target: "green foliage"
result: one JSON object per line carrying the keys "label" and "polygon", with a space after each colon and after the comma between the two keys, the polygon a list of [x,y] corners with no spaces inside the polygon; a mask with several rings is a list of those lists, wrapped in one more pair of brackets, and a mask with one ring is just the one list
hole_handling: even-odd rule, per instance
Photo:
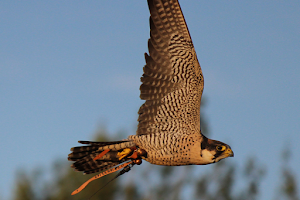
{"label": "green foliage", "polygon": [[17,180],[16,185],[14,190],[14,200],[32,200],[36,199],[35,196],[33,189],[32,178],[28,175],[27,175],[25,171],[18,170],[17,175],[16,174]]}
{"label": "green foliage", "polygon": [[[145,163],[141,166],[135,166],[130,173],[122,176],[109,184],[102,190],[98,192],[96,191],[115,176],[115,174],[103,177],[92,182],[82,191],[78,194],[71,196],[71,192],[78,188],[79,186],[94,175],[82,175],[81,173],[73,171],[69,166],[71,164],[62,159],[54,162],[50,180],[44,177],[48,173],[41,170],[35,170],[30,173],[23,171],[18,171],[17,173],[13,200],[76,200],[87,199],[97,192],[91,199],[97,199],[112,200],[116,199],[133,200],[158,200],[162,199],[175,200],[185,199],[218,200],[250,200],[259,199],[260,192],[260,185],[264,177],[266,170],[253,158],[249,158],[245,164],[242,170],[237,170],[237,166],[229,160],[224,160],[209,167],[199,166],[182,166],[176,167],[156,166]],[[276,194],[277,199],[298,200],[297,186],[296,181],[291,170],[284,164],[282,171],[282,182],[280,186],[279,194]],[[106,139],[105,134],[102,132],[100,140]],[[238,171],[242,171],[242,174],[238,175]],[[241,177],[238,181],[236,177]],[[241,185],[236,182],[244,183]]]}
{"label": "green foliage", "polygon": [[[14,200],[79,200],[86,199],[93,195],[96,191],[114,177],[114,175],[109,175],[97,180],[90,183],[88,187],[87,187],[77,195],[71,196],[71,193],[86,181],[95,175],[82,175],[82,173],[76,172],[70,168],[70,162],[63,160],[58,160],[53,164],[53,168],[51,174],[51,180],[47,180],[45,177],[46,173],[47,172],[39,170],[35,170],[31,173],[27,173],[23,171],[18,172],[15,187]],[[105,189],[98,192],[94,195],[93,199],[102,199],[111,200],[115,199],[116,193],[118,186],[118,182],[114,181],[105,188]],[[95,139],[100,140],[108,140],[104,132],[100,132]]]}
{"label": "green foliage", "polygon": [[291,153],[289,149],[287,147],[282,153],[282,163],[281,176],[282,182],[279,188],[280,193],[278,195],[280,199],[291,200],[299,200],[299,198],[297,188],[298,188],[296,179],[293,172],[289,166],[289,161],[291,157]]}
{"label": "green foliage", "polygon": [[[100,188],[110,180],[115,176],[113,175],[109,175],[96,180],[90,183],[88,187],[87,187],[82,191],[78,194],[71,196],[70,194],[82,184],[89,179],[96,175],[95,174],[89,175],[83,175],[79,172],[76,172],[68,166],[71,164],[62,161],[55,163],[53,173],[55,176],[54,184],[52,185],[53,193],[48,195],[47,200],[66,200],[70,199],[75,200],[86,199],[91,196]],[[95,194],[93,198],[96,199],[104,198],[108,200],[114,199],[115,194],[117,190],[117,182],[111,182],[105,189],[100,191]],[[95,139],[96,140],[104,141],[108,139],[106,135],[103,131],[100,131]]]}
{"label": "green foliage", "polygon": [[[116,199],[127,200],[159,200],[163,199],[174,200],[186,199],[217,200],[253,200],[258,199],[261,192],[261,186],[266,170],[255,158],[248,158],[240,170],[237,164],[228,159],[207,167],[203,166],[185,166],[171,167],[151,165],[145,162],[140,166],[136,166],[128,173],[120,177],[109,184],[102,190],[97,192],[100,188],[115,176],[115,174],[109,175],[96,180],[91,183],[82,191],[78,194],[71,196],[71,192],[78,188],[82,184],[94,175],[82,175],[82,173],[76,172],[69,167],[70,163],[65,160],[59,160],[54,163],[50,179],[48,177],[49,173],[41,169],[36,169],[29,173],[25,171],[17,171],[13,200],[74,200],[89,199],[96,191],[97,193],[90,199],[95,199],[112,200]],[[275,199],[298,200],[297,182],[291,169],[285,164],[282,169],[280,188]],[[95,139],[97,141],[107,141],[116,139],[107,137],[106,132],[102,130],[97,133]],[[207,135],[209,130],[204,112],[201,115],[201,123],[202,131]],[[290,157],[289,151],[284,151],[284,156],[283,163],[287,163]]]}

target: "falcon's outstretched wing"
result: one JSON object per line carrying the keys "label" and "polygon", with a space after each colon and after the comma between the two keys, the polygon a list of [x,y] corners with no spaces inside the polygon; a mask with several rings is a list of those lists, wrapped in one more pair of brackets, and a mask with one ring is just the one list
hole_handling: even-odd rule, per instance
{"label": "falcon's outstretched wing", "polygon": [[139,121],[137,133],[139,135],[163,132],[181,134],[188,134],[198,132],[200,135],[200,105],[204,82],[202,73],[186,23],[179,4],[177,0],[148,0],[148,4],[150,12],[150,38],[148,42],[149,55],[145,54],[146,64],[143,69],[144,73],[141,79],[142,83],[140,87],[141,92],[140,96],[145,102],[140,108],[138,112],[139,116],[138,121]]}

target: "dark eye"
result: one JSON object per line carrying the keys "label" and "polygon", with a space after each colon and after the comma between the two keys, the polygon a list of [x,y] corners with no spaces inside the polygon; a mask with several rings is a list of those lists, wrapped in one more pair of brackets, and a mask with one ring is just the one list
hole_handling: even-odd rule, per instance
{"label": "dark eye", "polygon": [[227,148],[223,145],[221,146],[216,146],[216,149],[219,151],[223,151]]}

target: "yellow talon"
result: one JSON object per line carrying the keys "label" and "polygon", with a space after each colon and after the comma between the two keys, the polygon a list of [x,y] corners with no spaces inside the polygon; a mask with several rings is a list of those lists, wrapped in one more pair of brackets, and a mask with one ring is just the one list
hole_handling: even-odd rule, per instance
{"label": "yellow talon", "polygon": [[130,148],[127,148],[123,149],[123,151],[116,154],[119,156],[119,160],[121,160],[125,157],[129,155],[132,151]]}

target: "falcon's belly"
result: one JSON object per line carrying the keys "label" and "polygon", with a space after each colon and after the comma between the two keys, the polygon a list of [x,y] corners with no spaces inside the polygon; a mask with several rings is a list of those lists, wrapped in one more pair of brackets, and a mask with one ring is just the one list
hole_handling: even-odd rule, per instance
{"label": "falcon's belly", "polygon": [[181,165],[202,164],[207,164],[211,163],[207,161],[206,158],[202,157],[201,148],[201,144],[202,138],[200,134],[185,135],[169,134],[162,132],[158,133],[145,135],[132,135],[127,138],[131,140],[140,148],[143,149],[147,152],[147,157],[143,157],[143,159],[153,164],[160,165],[176,166]]}

